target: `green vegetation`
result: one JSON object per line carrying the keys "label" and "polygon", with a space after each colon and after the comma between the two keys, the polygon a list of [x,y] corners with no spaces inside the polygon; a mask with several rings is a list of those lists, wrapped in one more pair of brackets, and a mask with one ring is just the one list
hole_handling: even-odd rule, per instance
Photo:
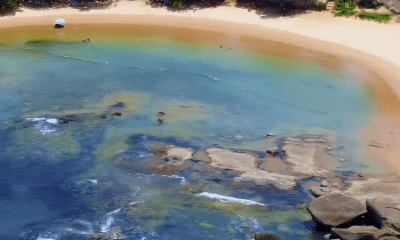
{"label": "green vegetation", "polygon": [[344,17],[354,16],[356,15],[356,11],[353,10],[356,8],[356,3],[352,0],[335,0],[335,10],[337,10],[337,13],[336,11],[335,16],[346,16]]}
{"label": "green vegetation", "polygon": [[174,6],[176,8],[181,9],[188,6],[189,4],[190,6],[191,1],[189,0],[172,0],[172,6]]}
{"label": "green vegetation", "polygon": [[363,10],[357,15],[360,19],[367,20],[371,20],[376,21],[381,23],[384,22],[389,22],[393,17],[393,15],[391,14],[386,14],[372,13],[368,13]]}
{"label": "green vegetation", "polygon": [[24,0],[0,0],[0,12],[1,12],[14,9],[18,7],[23,1]]}
{"label": "green vegetation", "polygon": [[312,8],[318,11],[321,11],[325,9],[325,5],[321,2],[317,1],[314,1],[311,6]]}
{"label": "green vegetation", "polygon": [[29,128],[22,128],[15,131],[14,135],[13,144],[13,150],[15,153],[16,159],[24,159],[31,154],[37,152],[42,152],[46,153],[46,159],[50,161],[55,161],[67,159],[74,158],[78,156],[80,152],[80,146],[78,142],[74,139],[70,131],[65,130],[57,134],[48,134],[42,135],[37,129]]}

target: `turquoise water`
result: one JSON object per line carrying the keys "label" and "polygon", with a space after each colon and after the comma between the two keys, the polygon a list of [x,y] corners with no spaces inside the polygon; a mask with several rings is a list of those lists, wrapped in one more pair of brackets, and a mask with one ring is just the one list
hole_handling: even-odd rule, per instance
{"label": "turquoise water", "polygon": [[[207,189],[212,192],[238,198],[255,199],[269,205],[269,216],[260,216],[251,211],[247,213],[199,207],[195,198],[181,192],[186,183],[197,183],[190,170],[177,178],[156,176],[142,164],[151,154],[149,147],[153,142],[165,142],[198,150],[214,144],[224,147],[252,146],[255,142],[264,140],[265,134],[271,132],[286,135],[308,132],[324,132],[335,136],[335,144],[342,147],[355,159],[344,170],[350,171],[365,168],[356,161],[358,149],[357,134],[371,114],[362,82],[343,73],[328,70],[309,62],[275,64],[274,58],[236,49],[205,48],[166,42],[158,45],[95,41],[89,45],[78,42],[20,43],[8,48],[3,48],[0,54],[0,111],[0,140],[1,178],[0,237],[7,239],[85,239],[85,235],[97,232],[111,233],[112,227],[119,226],[127,239],[252,239],[243,226],[249,226],[253,232],[268,231],[279,235],[284,239],[317,239],[322,235],[314,231],[312,221],[302,218],[295,208],[309,201],[309,195],[300,187],[294,192],[282,192],[272,189],[262,189],[255,186],[242,190],[222,184],[229,181],[229,174],[224,178],[206,177]],[[54,124],[48,120],[64,114],[103,112],[107,106],[125,101],[131,109],[120,117],[102,121],[87,121],[78,118],[73,124]],[[158,111],[166,111],[165,123],[161,125],[156,124]],[[138,206],[136,211],[145,211],[138,214],[130,214],[130,206]],[[245,137],[243,142],[234,141],[237,134]],[[172,198],[172,201],[158,201],[164,198]],[[159,210],[153,211],[155,205]]]}

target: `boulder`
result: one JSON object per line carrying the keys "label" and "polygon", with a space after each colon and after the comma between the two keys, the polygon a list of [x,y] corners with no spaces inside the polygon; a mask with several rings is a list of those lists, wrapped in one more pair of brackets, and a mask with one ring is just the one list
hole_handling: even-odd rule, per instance
{"label": "boulder", "polygon": [[327,180],[323,180],[320,185],[322,187],[328,187],[328,181]]}
{"label": "boulder", "polygon": [[255,240],[281,240],[281,238],[272,234],[268,233],[256,233],[255,236]]}
{"label": "boulder", "polygon": [[315,221],[320,224],[331,227],[336,227],[348,223],[366,213],[367,213],[366,207],[359,201],[354,198],[338,193],[327,193],[327,194],[315,199],[307,206],[307,210],[309,211]]}
{"label": "boulder", "polygon": [[384,227],[391,228],[396,231],[400,231],[400,211],[399,204],[396,204],[391,198],[383,197],[379,197],[372,199],[367,199],[366,204],[367,209],[371,216],[375,225],[380,228]]}
{"label": "boulder", "polygon": [[353,226],[349,228],[332,228],[332,232],[337,235],[343,240],[351,240],[372,239],[370,240],[376,239],[376,236],[378,236],[381,230],[373,226]]}
{"label": "boulder", "polygon": [[315,197],[319,197],[324,194],[323,193],[320,189],[318,189],[320,188],[314,187],[310,189],[310,193]]}

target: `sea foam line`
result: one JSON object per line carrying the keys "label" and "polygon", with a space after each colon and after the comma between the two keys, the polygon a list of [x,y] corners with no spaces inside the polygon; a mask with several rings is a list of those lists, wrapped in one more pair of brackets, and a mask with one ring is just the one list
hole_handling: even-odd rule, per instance
{"label": "sea foam line", "polygon": [[228,202],[231,203],[235,203],[247,205],[255,205],[266,206],[266,205],[261,203],[245,199],[236,198],[222,195],[213,193],[204,192],[202,193],[196,194],[196,196],[202,196],[207,197],[213,199],[217,199],[224,203]]}

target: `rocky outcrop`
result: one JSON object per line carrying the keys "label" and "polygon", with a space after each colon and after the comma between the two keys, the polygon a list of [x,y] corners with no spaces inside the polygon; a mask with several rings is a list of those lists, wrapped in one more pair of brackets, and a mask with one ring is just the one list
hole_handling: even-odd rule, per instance
{"label": "rocky outcrop", "polygon": [[254,182],[259,185],[267,185],[271,184],[280,189],[288,190],[296,187],[297,183],[297,177],[294,176],[281,174],[259,169],[258,168],[258,164],[259,160],[258,157],[249,153],[241,153],[226,149],[212,148],[205,150],[211,160],[211,166],[216,168],[234,171],[240,174],[240,176],[234,180],[239,181],[250,181]]}
{"label": "rocky outcrop", "polygon": [[379,233],[381,230],[373,226],[353,226],[349,228],[332,228],[332,232],[343,240],[353,240],[372,239],[378,239],[376,238],[380,235]]}
{"label": "rocky outcrop", "polygon": [[153,145],[151,151],[152,149],[153,157],[148,162],[148,167],[158,173],[163,174],[174,174],[178,172],[181,172],[188,169],[190,164],[188,160],[192,159],[193,150],[189,148],[182,148],[167,144],[159,143]]}
{"label": "rocky outcrop", "polygon": [[367,212],[366,207],[362,204],[356,199],[344,195],[339,193],[329,193],[321,197],[315,199],[309,204],[307,208],[310,213],[315,221],[322,225],[333,227],[344,225],[351,222]]}
{"label": "rocky outcrop", "polygon": [[268,233],[256,233],[255,236],[255,240],[281,240],[281,238],[272,234]]}
{"label": "rocky outcrop", "polygon": [[286,153],[286,157],[285,161],[289,163],[293,172],[306,175],[311,176],[323,177],[328,171],[325,169],[321,168],[316,165],[315,156],[317,148],[326,145],[326,142],[321,135],[302,135],[295,137],[287,137],[280,139],[283,145],[283,149]]}
{"label": "rocky outcrop", "polygon": [[387,197],[378,197],[373,199],[368,199],[366,202],[366,206],[368,211],[371,215],[371,217],[376,225],[380,228],[384,227],[387,228],[391,228],[395,231],[400,232],[400,206],[399,202]]}

